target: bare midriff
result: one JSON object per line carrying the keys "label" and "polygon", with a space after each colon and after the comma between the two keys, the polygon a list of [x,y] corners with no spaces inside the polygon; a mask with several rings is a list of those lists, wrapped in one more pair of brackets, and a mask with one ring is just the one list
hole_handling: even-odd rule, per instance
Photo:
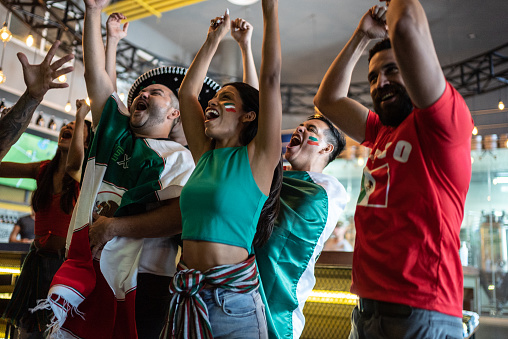
{"label": "bare midriff", "polygon": [[224,265],[231,265],[240,263],[248,258],[248,254],[247,250],[241,247],[206,241],[183,240],[183,253],[182,255],[183,261],[188,268],[192,268],[203,272],[213,267]]}

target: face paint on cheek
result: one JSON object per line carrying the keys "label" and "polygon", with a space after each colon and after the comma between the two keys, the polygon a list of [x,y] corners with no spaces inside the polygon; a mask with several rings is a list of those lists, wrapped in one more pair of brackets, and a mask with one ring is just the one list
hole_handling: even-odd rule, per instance
{"label": "face paint on cheek", "polygon": [[306,142],[310,145],[319,146],[319,140],[317,138],[310,136],[308,141]]}
{"label": "face paint on cheek", "polygon": [[226,109],[226,112],[230,112],[235,113],[237,112],[234,103],[225,103],[224,105]]}

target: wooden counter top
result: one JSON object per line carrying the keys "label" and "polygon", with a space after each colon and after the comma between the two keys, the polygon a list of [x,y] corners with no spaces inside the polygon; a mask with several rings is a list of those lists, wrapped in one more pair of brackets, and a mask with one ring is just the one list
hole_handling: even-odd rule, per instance
{"label": "wooden counter top", "polygon": [[328,251],[323,251],[317,261],[316,265],[327,266],[335,266],[348,268],[352,268],[353,252]]}

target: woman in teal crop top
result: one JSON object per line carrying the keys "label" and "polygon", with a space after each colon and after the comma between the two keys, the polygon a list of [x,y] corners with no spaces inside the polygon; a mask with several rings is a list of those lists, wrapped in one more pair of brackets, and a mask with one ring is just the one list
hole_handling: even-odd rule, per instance
{"label": "woman in teal crop top", "polygon": [[[182,123],[189,147],[197,166],[181,194],[183,255],[182,261],[170,287],[173,293],[168,320],[162,336],[180,338],[186,336],[194,338],[218,336],[222,337],[267,338],[266,320],[258,290],[259,283],[254,257],[250,252],[253,242],[259,247],[269,238],[278,209],[278,197],[280,192],[282,172],[280,135],[282,111],[280,87],[281,54],[278,21],[278,0],[262,0],[264,31],[262,61],[259,84],[259,91],[244,83],[228,83],[210,100],[204,113],[198,99],[208,68],[220,42],[230,29],[239,30],[238,21],[231,23],[228,10],[223,16],[211,20],[206,40],[190,67],[180,88],[179,97]],[[196,327],[195,319],[187,319],[184,314],[197,314],[200,325]],[[235,315],[234,320],[230,318],[229,311]],[[195,305],[191,311],[188,305]]]}

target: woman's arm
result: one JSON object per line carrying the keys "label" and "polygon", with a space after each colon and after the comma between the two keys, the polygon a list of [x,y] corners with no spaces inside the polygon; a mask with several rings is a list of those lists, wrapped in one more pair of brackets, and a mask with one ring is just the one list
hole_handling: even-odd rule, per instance
{"label": "woman's arm", "polygon": [[0,177],[11,178],[29,178],[36,179],[40,166],[41,162],[27,163],[2,162],[0,165]]}
{"label": "woman's arm", "polygon": [[74,131],[71,142],[67,158],[66,167],[66,171],[75,181],[80,182],[85,151],[84,142],[85,142],[84,137],[85,122],[84,121],[86,116],[90,110],[90,108],[84,99],[77,99],[76,104],[77,110],[76,115],[76,119],[74,127]]}
{"label": "woman's arm", "polygon": [[9,242],[12,243],[19,243],[23,242],[22,240],[18,240],[17,237],[21,229],[21,228],[17,223],[13,228],[11,233],[9,237]]}
{"label": "woman's arm", "polygon": [[196,163],[205,152],[211,149],[211,140],[205,135],[204,126],[204,116],[202,108],[198,100],[199,95],[210,64],[219,44],[222,39],[230,29],[230,23],[229,14],[227,11],[224,16],[213,19],[209,28],[206,40],[194,59],[183,81],[179,91],[179,98],[181,117],[185,135],[191,152]]}
{"label": "woman's arm", "polygon": [[259,89],[259,82],[257,73],[253,57],[252,50],[251,41],[253,30],[253,26],[249,23],[241,18],[237,18],[237,19],[231,22],[231,35],[238,43],[242,53],[243,73],[243,82],[248,84],[257,89]]}
{"label": "woman's arm", "polygon": [[116,57],[117,47],[120,40],[127,36],[127,32],[129,24],[127,21],[122,27],[121,21],[127,19],[124,15],[120,13],[112,13],[108,18],[106,24],[107,30],[106,53],[106,71],[108,74],[114,87],[115,91],[117,90],[116,81],[117,78],[116,73]]}
{"label": "woman's arm", "polygon": [[258,131],[256,136],[249,146],[249,155],[254,178],[262,191],[266,193],[269,192],[275,166],[279,162],[281,155],[281,131],[282,109],[280,85],[281,61],[281,53],[280,38],[278,18],[278,0],[262,0],[264,28],[262,55],[262,60],[260,72],[259,114]]}

